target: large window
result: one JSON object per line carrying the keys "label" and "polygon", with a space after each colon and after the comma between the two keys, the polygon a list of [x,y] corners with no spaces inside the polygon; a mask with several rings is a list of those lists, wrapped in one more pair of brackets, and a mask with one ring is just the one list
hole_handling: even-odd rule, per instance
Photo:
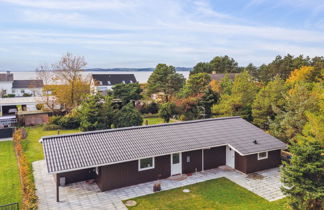
{"label": "large window", "polygon": [[258,153],[258,160],[267,159],[268,157],[268,152],[260,152],[262,153]]}
{"label": "large window", "polygon": [[154,167],[154,158],[147,158],[143,159],[140,159],[139,162],[139,171],[151,169],[155,168]]}

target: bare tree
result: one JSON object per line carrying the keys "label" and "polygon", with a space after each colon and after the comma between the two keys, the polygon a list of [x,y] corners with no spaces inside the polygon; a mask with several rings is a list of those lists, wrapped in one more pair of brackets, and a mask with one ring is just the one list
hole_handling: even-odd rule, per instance
{"label": "bare tree", "polygon": [[53,89],[52,85],[54,81],[53,73],[53,69],[52,66],[54,65],[49,66],[46,64],[44,64],[40,66],[35,70],[36,72],[36,79],[42,80],[44,85],[43,90],[42,98],[39,102],[40,104],[44,104],[46,105],[45,109],[49,109],[52,111],[54,111],[56,102],[55,98],[52,93]]}
{"label": "bare tree", "polygon": [[75,56],[70,53],[65,54],[58,63],[54,64],[49,67],[46,65],[41,66],[36,70],[38,78],[43,79],[44,85],[45,83],[47,87],[44,89],[51,91],[51,96],[47,91],[46,93],[47,101],[51,103],[55,101],[56,105],[58,103],[65,106],[66,111],[70,111],[81,103],[85,95],[89,94],[90,90],[90,81],[88,77],[83,77],[82,74],[83,69],[87,64],[83,56]]}
{"label": "bare tree", "polygon": [[36,78],[40,80],[43,80],[43,84],[46,85],[52,84],[54,79],[53,74],[53,67],[51,67],[46,64],[40,66],[35,70],[36,72]]}
{"label": "bare tree", "polygon": [[83,56],[74,56],[70,53],[67,53],[66,55],[62,57],[59,63],[55,66],[56,68],[54,72],[55,75],[57,79],[61,80],[64,84],[69,84],[71,88],[70,92],[71,90],[70,98],[72,106],[75,106],[77,103],[75,96],[76,88],[76,84],[78,81],[82,81],[82,77],[81,72],[86,65],[87,64]]}

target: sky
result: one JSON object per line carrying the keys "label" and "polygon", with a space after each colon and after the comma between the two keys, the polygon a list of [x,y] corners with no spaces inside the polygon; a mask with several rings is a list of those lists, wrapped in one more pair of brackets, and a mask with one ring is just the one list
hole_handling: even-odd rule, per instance
{"label": "sky", "polygon": [[87,68],[144,67],[153,67],[160,63],[182,67],[193,67],[197,62],[209,62],[213,57],[227,55],[234,58],[241,66],[251,63],[258,65],[271,62],[278,55],[284,55],[288,53],[297,56],[301,54],[308,56],[324,56],[324,0],[180,0],[9,0],[0,0],[0,70],[23,71],[35,70],[39,65],[57,63],[62,56],[68,52],[78,56],[84,56],[87,62]]}

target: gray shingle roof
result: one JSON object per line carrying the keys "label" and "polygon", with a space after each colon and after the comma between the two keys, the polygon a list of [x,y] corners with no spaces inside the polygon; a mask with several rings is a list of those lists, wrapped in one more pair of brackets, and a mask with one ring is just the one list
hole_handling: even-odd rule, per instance
{"label": "gray shingle roof", "polygon": [[1,73],[0,76],[0,81],[13,81],[13,74],[8,72],[6,73]]}
{"label": "gray shingle roof", "polygon": [[43,80],[14,80],[13,83],[13,88],[42,88],[43,86]]}
{"label": "gray shingle roof", "polygon": [[134,74],[92,74],[92,78],[96,81],[102,82],[98,84],[96,85],[100,85],[107,86],[119,84],[125,82],[125,84],[133,83],[137,82]]}
{"label": "gray shingle roof", "polygon": [[[242,155],[246,155],[264,151],[267,151],[286,148],[285,144],[246,121],[239,117],[227,117],[225,118],[220,118],[190,121],[175,123],[156,125],[114,129],[74,134],[43,137],[42,140],[48,172],[53,173],[105,165],[148,157],[156,156],[204,148],[219,146],[228,144]],[[258,145],[252,142],[257,139]]]}
{"label": "gray shingle roof", "polygon": [[[214,74],[210,74],[211,79],[213,80],[220,81],[224,78],[226,74],[224,73],[218,73]],[[229,78],[232,80],[236,79],[234,78],[240,73],[228,73]]]}

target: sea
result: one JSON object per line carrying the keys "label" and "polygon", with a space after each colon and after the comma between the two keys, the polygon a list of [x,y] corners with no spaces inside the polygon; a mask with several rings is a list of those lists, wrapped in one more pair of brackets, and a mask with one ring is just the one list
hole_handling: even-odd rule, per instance
{"label": "sea", "polygon": [[[139,83],[146,83],[148,79],[152,73],[152,71],[85,71],[81,73],[85,76],[92,74],[134,74],[136,78]],[[37,75],[35,71],[25,71],[21,72],[15,71],[10,72],[14,74],[14,80],[29,80],[36,79],[37,77]],[[186,79],[188,79],[189,75],[189,71],[177,71],[177,73],[183,74]],[[4,73],[5,72],[0,72],[0,73]]]}

